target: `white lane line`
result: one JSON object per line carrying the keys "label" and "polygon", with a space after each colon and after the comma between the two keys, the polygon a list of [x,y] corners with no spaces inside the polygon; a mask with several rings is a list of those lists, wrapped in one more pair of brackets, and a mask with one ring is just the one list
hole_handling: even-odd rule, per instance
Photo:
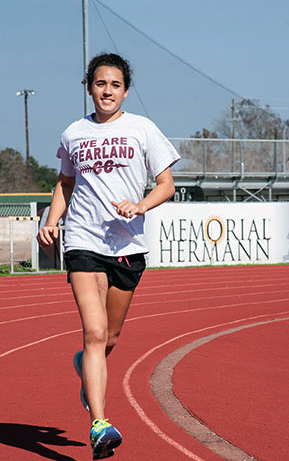
{"label": "white lane line", "polygon": [[[162,282],[154,284],[154,281],[150,282],[146,281],[141,283],[138,288],[138,291],[144,291],[149,288],[155,288],[157,289],[166,287],[169,285],[170,287],[193,286],[200,286],[205,285],[205,288],[210,286],[210,289],[215,289],[211,285],[223,283],[227,285],[231,282],[237,282],[236,278],[231,277],[231,278],[226,277],[226,279],[222,278],[210,278],[205,284],[203,280],[198,281],[194,280],[189,283],[177,283],[175,278],[172,279],[173,283],[168,283],[169,282],[168,278],[160,281]],[[68,285],[66,284],[64,285],[56,285],[38,288],[16,289],[16,287],[13,288],[13,293],[18,293],[37,291],[35,292],[53,290],[62,289]],[[275,278],[271,277],[268,280],[271,282],[275,281],[279,283],[284,281],[287,285],[289,283],[286,277],[282,278],[278,277]],[[260,279],[260,278],[253,280],[246,278],[246,282],[252,282],[256,283],[262,282],[262,286],[267,286],[264,282],[264,278]],[[11,293],[11,288],[7,290],[0,290],[0,294],[7,293],[7,294]],[[25,287],[29,286],[29,284],[25,284]],[[244,282],[243,277],[240,281]],[[159,283],[164,283],[164,285],[160,285]],[[71,292],[70,288],[67,292]],[[21,286],[18,283],[17,287]],[[183,278],[179,280],[182,282]],[[277,284],[273,284],[274,287]],[[6,297],[1,299],[7,299]]]}
{"label": "white lane line", "polygon": [[0,358],[4,357],[8,355],[18,351],[47,341],[53,339],[70,334],[71,334],[83,331],[81,330],[83,329],[80,329],[76,330],[72,330],[67,332],[63,332],[55,335],[46,337],[36,341],[29,343],[26,344],[13,349],[11,349],[7,351],[0,354]]}
{"label": "white lane line", "polygon": [[[48,299],[46,298],[50,297],[56,297],[54,296],[61,297],[71,295],[72,300],[73,299],[73,295],[71,291],[63,292],[59,293],[59,292],[52,293],[48,293],[45,291],[44,291],[40,294],[34,294],[30,293],[29,295],[13,296],[9,296],[4,298],[0,298],[2,302],[3,301],[9,300],[8,301],[17,299],[42,298]],[[38,293],[40,292],[38,291],[37,291]]]}
{"label": "white lane line", "polygon": [[25,321],[30,320],[38,319],[43,318],[56,316],[70,314],[78,314],[78,311],[76,310],[72,311],[66,311],[54,313],[45,314],[34,316],[27,317],[23,318],[16,319],[0,322],[0,325],[8,324],[13,323]]}
{"label": "white lane line", "polygon": [[[220,284],[217,284],[219,285],[215,287],[211,287],[208,285],[203,288],[197,288],[190,290],[165,291],[162,292],[158,294],[158,296],[176,294],[186,293],[190,293],[206,291],[212,291],[223,290],[221,291],[228,290],[247,289],[252,287],[252,285],[247,285],[227,286],[229,285],[224,286],[220,286]],[[265,283],[258,285],[254,285],[254,288],[261,288],[276,287],[277,283],[268,284],[270,283]],[[156,293],[143,293],[141,294],[136,294],[135,296],[141,297],[148,296],[156,296]],[[288,279],[286,282],[278,284],[279,287],[284,286],[288,287]]]}
{"label": "white lane line", "polygon": [[[131,321],[155,317],[170,315],[176,315],[182,313],[191,313],[203,311],[214,310],[229,308],[235,307],[241,304],[227,304],[229,305],[200,308],[196,308],[174,311],[168,311],[159,313],[151,314],[135,317],[126,318],[125,322],[129,322]],[[74,314],[78,314],[77,310],[72,311],[64,311],[55,313],[51,313],[27,317],[14,319],[0,322],[0,325],[4,325],[12,323],[37,319],[42,318],[50,317],[59,315]],[[275,315],[284,314],[289,312],[285,311],[280,313],[272,314],[270,315]],[[253,303],[245,303],[246,306]],[[147,303],[138,303],[142,305]],[[273,301],[265,301],[269,303]],[[204,299],[210,299],[209,297]],[[276,302],[279,300],[273,300]],[[191,301],[191,299],[188,300]]]}
{"label": "white lane line", "polygon": [[[18,284],[17,287],[10,287],[9,289],[5,290],[1,289],[1,285],[0,288],[0,294],[11,294],[11,293],[13,289],[13,293],[22,293],[26,292],[30,293],[33,292],[37,292],[37,293],[50,291],[54,290],[55,291],[60,290],[64,291],[65,285],[59,285],[47,286],[47,287],[42,285],[40,288],[22,288],[16,289],[20,286]],[[67,287],[66,293],[70,293],[71,291],[70,287]],[[29,286],[29,284],[28,283],[25,287]]]}
{"label": "white lane line", "polygon": [[[40,343],[60,336],[77,332],[82,332],[82,328],[77,330],[73,330],[69,332],[66,332],[43,338],[43,339],[20,346],[14,349],[9,350],[1,354],[0,353],[0,358],[17,351]],[[151,318],[159,316],[174,315],[183,313],[194,312],[194,309],[190,310],[178,311],[168,312],[153,314],[131,318],[124,320],[127,322],[144,319]],[[284,312],[265,314],[262,315],[249,317],[250,320],[265,317],[288,314],[289,311],[284,311]],[[38,317],[43,317],[73,313],[74,314],[79,313],[76,311],[71,311],[67,312],[63,312],[52,314],[45,314]],[[239,319],[228,323],[230,324],[237,323],[243,321],[243,319]],[[214,328],[217,326],[207,327],[201,330],[197,330],[194,332],[203,331],[207,329]],[[24,320],[28,320],[35,317],[32,317],[24,319],[19,319],[19,321]],[[185,336],[189,333],[184,334],[179,337]],[[198,310],[208,310],[206,308]],[[18,319],[14,320],[18,322]],[[7,323],[11,321],[6,322],[1,323]],[[168,343],[172,341],[170,340]]]}
{"label": "white lane line", "polygon": [[[227,304],[219,306],[208,307],[204,308],[197,308],[187,309],[179,311],[166,312],[162,313],[151,314],[139,317],[129,318],[125,320],[125,322],[144,318],[154,317],[166,315],[172,315],[180,313],[198,312],[202,311],[223,309],[236,307],[243,306],[249,306],[255,304],[265,304],[276,303],[280,302],[289,301],[289,298],[273,300],[250,302],[234,304]],[[76,309],[75,311],[64,311],[59,313],[45,314],[41,315],[9,320],[0,322],[0,325],[5,325],[5,324],[34,319],[56,315],[61,315],[67,313],[79,313]],[[131,307],[135,306],[157,304],[162,304],[175,303],[177,300],[166,300],[161,302],[158,301],[154,302],[136,303],[132,303]],[[199,299],[189,299],[181,300],[186,302],[191,301],[195,301]],[[209,299],[217,299],[215,298],[200,298],[200,300]],[[56,303],[44,303],[47,304],[59,304],[55,302]],[[20,307],[26,307],[25,305]]]}
{"label": "white lane line", "polygon": [[[195,308],[191,310],[186,310],[170,312],[159,313],[141,316],[127,319],[124,321],[126,322],[145,319],[148,318],[156,317],[160,316],[173,315],[184,313],[191,313],[195,312]],[[248,319],[252,320],[253,319],[257,319],[265,317],[269,317],[272,316],[289,314],[289,311],[284,311],[282,312],[273,313],[267,314],[261,314],[257,316],[248,317]],[[214,308],[201,308],[197,310],[199,311],[212,309]],[[243,319],[239,319],[233,322],[241,322],[242,320]]]}
{"label": "white lane line", "polygon": [[[281,298],[283,299],[260,301],[255,301],[242,303],[228,304],[223,305],[215,307],[210,307],[204,309],[223,309],[229,307],[247,306],[259,304],[274,303],[289,301],[289,298]],[[139,303],[135,303],[132,305],[137,306],[148,304],[146,305],[159,304],[163,304],[174,303],[179,302],[179,303],[183,302],[187,302],[189,301],[194,302],[196,298],[189,298],[185,299],[177,299],[171,300],[155,301]],[[194,310],[202,310],[202,308],[197,308]],[[204,300],[208,298],[206,298],[200,298],[200,300]]]}
{"label": "white lane line", "polygon": [[[254,292],[239,294],[224,294],[216,296],[187,298],[183,299],[157,300],[153,301],[139,302],[141,303],[134,302],[135,298],[140,297],[142,298],[147,295],[135,295],[131,304],[131,307],[136,306],[150,304],[157,304],[188,301],[201,301],[213,299],[215,300],[219,298],[223,299],[224,298],[248,296],[261,295],[268,295],[267,288],[265,292]],[[0,311],[5,310],[20,308],[39,306],[40,308],[40,303],[23,304],[12,306],[6,306],[0,307]],[[183,293],[194,292],[194,290],[188,290],[186,291],[181,291],[162,293],[162,295],[171,294],[177,295]],[[41,304],[41,308],[43,304],[44,305],[58,304],[60,301],[48,301]],[[269,294],[284,293],[288,292],[289,290],[279,290],[275,291],[270,291]],[[71,299],[61,301],[61,303],[75,302],[72,296]],[[272,300],[272,302],[278,302],[279,300]],[[198,291],[210,291],[208,290],[195,290]],[[281,300],[288,300],[286,298]],[[266,288],[269,286],[267,284]],[[269,300],[265,302],[270,302]]]}
{"label": "white lane line", "polygon": [[[50,301],[46,302],[42,302],[44,303],[37,302],[39,303],[24,304],[13,306],[9,306],[1,307],[0,310],[6,310],[18,308],[32,307],[37,306],[42,309],[43,305],[46,305],[59,304],[59,301]],[[66,303],[70,303],[73,301],[74,303],[74,299],[73,298],[70,300],[60,300],[61,304]]]}
{"label": "white lane line", "polygon": [[178,340],[193,334],[199,333],[218,328],[250,320],[277,314],[267,314],[249,318],[245,318],[229,322],[214,325],[182,334],[168,340],[152,348],[136,360],[128,369],[125,374],[123,382],[123,388],[129,403],[139,416],[142,421],[156,434],[187,456],[192,459],[196,459],[195,454],[189,451],[184,447],[173,440],[158,427],[146,414],[135,398],[130,387],[130,379],[137,366],[141,364],[149,356],[157,350]]}
{"label": "white lane line", "polygon": [[[176,293],[200,291],[217,290],[226,289],[224,290],[243,288],[248,288],[248,285],[243,285],[231,286],[227,284],[231,282],[227,277],[224,282],[224,277],[216,280],[212,279],[204,284],[202,281],[195,281],[188,283],[173,283],[168,285],[171,287],[186,287],[184,286],[196,287],[192,290],[180,291],[176,291]],[[63,285],[56,286],[54,285],[50,287],[44,287],[32,289],[13,289],[13,293],[21,293],[20,296],[10,297],[11,296],[1,298],[2,293],[11,293],[11,290],[0,290],[0,298],[2,300],[29,298],[30,296],[22,295],[23,292],[31,292],[35,291],[38,293],[43,291],[43,294],[33,295],[33,297],[47,296],[47,291],[52,290],[57,291],[57,289],[62,289],[61,296],[71,293],[71,290],[63,291]],[[254,287],[283,286],[288,286],[288,281],[286,277],[282,278],[279,277],[275,279],[270,277],[270,282],[279,282],[269,284],[263,281],[265,279],[258,279],[254,280]],[[167,288],[168,284],[168,280],[162,280],[167,283],[163,285],[158,284],[154,285],[150,283],[140,285],[134,297],[141,296],[154,296],[156,293],[150,293],[146,294],[142,292],[154,288],[158,289],[163,288]],[[226,286],[221,287],[219,282],[223,282]],[[163,292],[159,294],[170,294],[173,292]],[[214,287],[214,283],[218,284],[218,286]],[[248,283],[251,280],[245,279]],[[30,284],[25,284],[26,288]],[[257,282],[263,282],[257,285]],[[196,288],[201,287],[204,285],[204,288]],[[172,282],[176,282],[174,278]],[[236,282],[236,279],[231,280]],[[48,294],[52,296],[54,294]],[[242,277],[242,282],[244,281]],[[18,283],[17,287],[19,287]]]}
{"label": "white lane line", "polygon": [[[287,276],[287,266],[280,266],[273,270],[272,266],[268,265],[265,267],[257,264],[254,271],[247,266],[237,271],[237,267],[228,266],[226,271],[219,266],[215,266],[207,268],[200,266],[193,268],[187,267],[171,269],[155,270],[146,269],[142,281],[149,281],[157,275],[159,280],[164,281],[168,279],[183,279],[184,275],[190,275],[197,279],[203,280],[204,275],[210,275],[210,279],[223,279],[225,275],[230,278],[242,278],[245,274],[248,279],[253,279],[260,278],[260,272],[266,276],[271,277],[281,275]],[[45,274],[34,276],[30,273],[27,277],[23,276],[1,277],[0,282],[0,286],[11,285],[26,286],[24,285],[37,286],[43,284],[50,285],[54,283],[66,283],[66,272],[55,274]]]}
{"label": "white lane line", "polygon": [[212,431],[186,410],[173,392],[171,378],[176,365],[190,352],[207,343],[217,338],[247,329],[282,321],[289,321],[288,317],[255,322],[243,325],[214,333],[210,335],[203,336],[174,350],[161,360],[156,366],[151,376],[150,384],[153,394],[170,419],[185,430],[192,436],[222,458],[237,461],[252,461],[253,457],[249,455],[242,450],[225,439]]}
{"label": "white lane line", "polygon": [[152,431],[166,442],[181,452],[189,458],[198,461],[204,461],[204,460],[183,446],[163,432],[145,413],[142,408],[138,404],[131,392],[128,382],[130,378],[132,372],[135,369],[131,367],[126,374],[123,384],[124,390],[130,404],[135,410],[141,419]]}

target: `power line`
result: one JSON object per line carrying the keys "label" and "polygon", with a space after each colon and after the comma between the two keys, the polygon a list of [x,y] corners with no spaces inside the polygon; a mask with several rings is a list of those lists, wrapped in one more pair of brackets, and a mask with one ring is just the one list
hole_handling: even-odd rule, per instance
{"label": "power line", "polygon": [[[88,64],[88,0],[82,0],[82,10],[83,32],[83,58],[84,76],[86,72]],[[89,111],[89,96],[87,90],[86,85],[84,85],[84,116],[88,115]]]}
{"label": "power line", "polygon": [[186,66],[198,73],[202,76],[221,88],[226,91],[237,97],[242,99],[243,97],[234,91],[230,89],[224,85],[194,66],[186,61],[178,55],[170,50],[166,47],[158,42],[147,34],[141,30],[124,18],[109,7],[99,0],[93,0],[98,3],[119,19],[138,33],[145,37],[146,39],[150,41],[155,45],[173,57],[181,62]]}
{"label": "power line", "polygon": [[[116,53],[119,54],[120,54],[117,47],[109,30],[106,25],[104,20],[96,4],[94,2],[93,5],[95,8],[98,14],[104,28],[108,36],[111,41]],[[148,118],[151,118],[147,110],[141,97],[136,88],[135,84],[132,84],[134,90],[138,99],[142,106],[145,113]]]}
{"label": "power line", "polygon": [[[131,28],[151,42],[158,47],[179,61],[184,65],[197,73],[232,95],[240,99],[245,99],[244,97],[233,90],[227,87],[193,65],[182,58],[154,39],[117,13],[101,1],[99,0],[93,0],[101,5],[107,10]],[[258,106],[252,101],[251,102],[252,106],[273,118],[278,119],[275,115]]]}

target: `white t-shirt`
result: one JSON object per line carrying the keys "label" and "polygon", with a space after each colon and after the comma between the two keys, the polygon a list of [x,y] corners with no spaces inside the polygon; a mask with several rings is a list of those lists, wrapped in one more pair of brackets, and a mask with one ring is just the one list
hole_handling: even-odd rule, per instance
{"label": "white t-shirt", "polygon": [[98,123],[93,120],[92,116],[88,116],[73,123],[64,131],[57,154],[61,159],[61,170],[65,176],[76,176],[76,186],[68,211],[65,224],[65,251],[76,249],[90,250],[103,255],[112,256],[121,256],[148,252],[144,242],[144,216],[138,216],[128,219],[117,214],[115,207],[111,204],[112,200],[118,203],[126,199],[135,203],[142,200],[147,182],[147,170],[155,177],[179,160],[180,156],[172,145],[152,121],[144,117],[124,112],[117,120],[107,123]]}

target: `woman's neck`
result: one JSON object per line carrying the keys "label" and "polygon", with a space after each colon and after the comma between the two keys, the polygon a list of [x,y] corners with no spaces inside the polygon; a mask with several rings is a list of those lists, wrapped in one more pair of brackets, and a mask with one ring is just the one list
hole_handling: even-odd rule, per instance
{"label": "woman's neck", "polygon": [[98,123],[109,123],[114,121],[121,117],[123,115],[123,111],[119,111],[112,115],[108,115],[96,113],[93,113],[92,116],[93,120]]}

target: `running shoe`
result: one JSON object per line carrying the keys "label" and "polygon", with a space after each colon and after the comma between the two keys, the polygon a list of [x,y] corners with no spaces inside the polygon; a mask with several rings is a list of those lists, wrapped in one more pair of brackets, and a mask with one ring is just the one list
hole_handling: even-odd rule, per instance
{"label": "running shoe", "polygon": [[110,457],[114,455],[114,449],[119,446],[122,442],[122,437],[118,430],[109,423],[107,419],[101,420],[97,419],[93,421],[90,433],[90,441],[92,449],[93,460],[101,459]]}
{"label": "running shoe", "polygon": [[[74,355],[73,364],[76,372],[80,378],[81,380],[82,378],[82,362],[83,350],[79,351]],[[80,394],[80,398],[83,405],[86,410],[89,411],[89,407],[86,400],[84,391],[83,386],[83,384],[81,384]]]}

